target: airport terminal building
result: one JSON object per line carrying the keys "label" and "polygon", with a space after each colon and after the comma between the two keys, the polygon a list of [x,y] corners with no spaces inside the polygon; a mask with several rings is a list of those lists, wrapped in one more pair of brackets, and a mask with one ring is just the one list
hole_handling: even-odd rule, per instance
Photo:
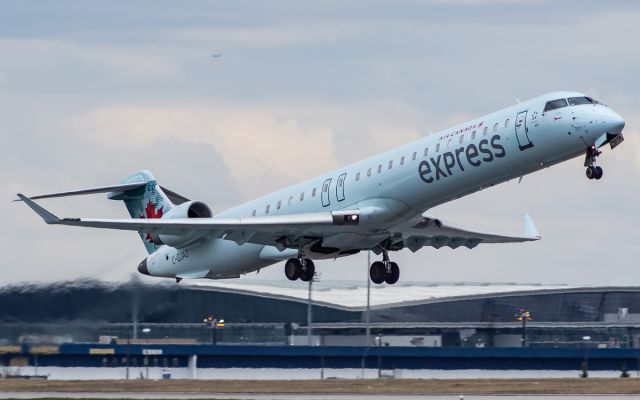
{"label": "airport terminal building", "polygon": [[[42,286],[32,285],[9,286],[0,291],[0,344],[64,342],[126,341],[130,342],[302,345],[322,346],[371,345],[375,341],[388,346],[515,347],[522,345],[523,325],[517,318],[522,309],[529,312],[530,320],[526,321],[526,347],[640,347],[640,287],[579,287],[562,285],[407,283],[371,287],[368,308],[366,282],[313,282],[310,305],[308,284],[298,282],[237,279],[226,281],[199,281],[170,284],[166,282],[150,285],[135,281],[118,285],[107,285],[91,281],[65,282]],[[210,316],[225,322],[214,327],[203,320]]]}

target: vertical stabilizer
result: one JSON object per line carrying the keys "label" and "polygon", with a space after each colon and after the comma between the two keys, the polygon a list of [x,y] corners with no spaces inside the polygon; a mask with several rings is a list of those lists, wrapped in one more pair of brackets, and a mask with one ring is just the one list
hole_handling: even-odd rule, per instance
{"label": "vertical stabilizer", "polygon": [[[121,180],[123,184],[143,182],[147,184],[135,189],[113,192],[108,193],[108,198],[114,200],[123,200],[131,217],[138,219],[162,218],[163,215],[174,207],[173,203],[168,198],[157,183],[155,178],[152,173],[146,170],[142,170],[134,173]],[[157,245],[153,243],[151,235],[145,232],[139,232],[141,238],[148,252],[152,253],[157,249]]]}

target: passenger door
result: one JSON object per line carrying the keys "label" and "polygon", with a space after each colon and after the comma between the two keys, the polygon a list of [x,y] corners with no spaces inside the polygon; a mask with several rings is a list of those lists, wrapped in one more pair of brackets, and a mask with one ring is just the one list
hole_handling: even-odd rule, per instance
{"label": "passenger door", "polygon": [[322,186],[321,193],[321,199],[323,207],[326,207],[330,205],[330,187],[332,179],[333,178],[329,178],[324,181],[324,182]]}
{"label": "passenger door", "polygon": [[519,145],[520,150],[522,151],[527,149],[533,147],[533,144],[530,140],[528,134],[528,129],[526,123],[527,111],[522,111],[517,115],[515,123],[515,132]]}
{"label": "passenger door", "polygon": [[336,187],[336,198],[339,203],[345,199],[345,189],[344,187],[347,173],[343,173],[338,177]]}

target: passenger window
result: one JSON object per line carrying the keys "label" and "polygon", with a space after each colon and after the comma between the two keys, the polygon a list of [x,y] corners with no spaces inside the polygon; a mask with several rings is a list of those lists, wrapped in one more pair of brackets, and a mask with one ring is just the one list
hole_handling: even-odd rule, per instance
{"label": "passenger window", "polygon": [[485,127],[483,131],[483,135],[487,135],[488,131],[488,127]]}
{"label": "passenger window", "polygon": [[367,176],[370,177],[371,175],[372,170],[370,167],[367,172]]}
{"label": "passenger window", "polygon": [[404,165],[405,160],[405,156],[402,156],[400,160],[400,165]]}
{"label": "passenger window", "polygon": [[556,99],[558,100],[553,100],[546,103],[545,107],[543,112],[545,112],[564,107],[568,106],[567,105],[567,100],[563,99]]}
{"label": "passenger window", "polygon": [[252,213],[252,217],[255,217],[256,215],[256,210],[253,210]]}
{"label": "passenger window", "polygon": [[493,130],[495,131],[499,130],[498,129],[499,124],[497,123],[495,123],[494,126]]}
{"label": "passenger window", "polygon": [[388,164],[388,169],[392,169],[393,162],[391,159]]}
{"label": "passenger window", "polygon": [[440,144],[439,142],[436,146],[436,147],[435,151],[438,152],[440,151]]}
{"label": "passenger window", "polygon": [[415,151],[412,156],[412,160],[414,160],[415,162],[417,154]]}
{"label": "passenger window", "polygon": [[316,188],[313,188],[312,191],[312,197],[315,197],[316,193]]}
{"label": "passenger window", "polygon": [[301,192],[301,193],[299,198],[301,202],[304,200],[304,192]]}
{"label": "passenger window", "polygon": [[459,139],[459,143],[462,144],[464,140],[464,135],[461,135]]}
{"label": "passenger window", "polygon": [[265,214],[268,214],[270,209],[270,205],[267,205],[265,210]]}
{"label": "passenger window", "polygon": [[276,208],[279,210],[281,207],[281,201],[278,201],[276,205]]}
{"label": "passenger window", "polygon": [[382,164],[379,164],[378,169],[377,167],[377,172],[380,173],[381,173],[382,168]]}
{"label": "passenger window", "polygon": [[358,172],[357,174],[356,172],[355,180],[358,181],[359,181],[360,177],[360,172]]}
{"label": "passenger window", "polygon": [[505,125],[504,125],[506,129],[508,127],[510,120],[511,119],[506,119],[505,121]]}

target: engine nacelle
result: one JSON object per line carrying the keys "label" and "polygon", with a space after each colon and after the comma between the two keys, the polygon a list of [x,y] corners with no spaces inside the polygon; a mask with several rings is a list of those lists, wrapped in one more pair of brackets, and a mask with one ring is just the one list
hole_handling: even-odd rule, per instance
{"label": "engine nacelle", "polygon": [[[179,235],[151,235],[155,244],[165,244],[172,247],[179,248],[187,248],[196,246],[206,239],[207,232],[198,230],[185,230],[185,232]],[[180,219],[203,218],[213,218],[212,210],[205,203],[198,201],[190,201],[181,204],[175,207],[163,215],[161,219]]]}

